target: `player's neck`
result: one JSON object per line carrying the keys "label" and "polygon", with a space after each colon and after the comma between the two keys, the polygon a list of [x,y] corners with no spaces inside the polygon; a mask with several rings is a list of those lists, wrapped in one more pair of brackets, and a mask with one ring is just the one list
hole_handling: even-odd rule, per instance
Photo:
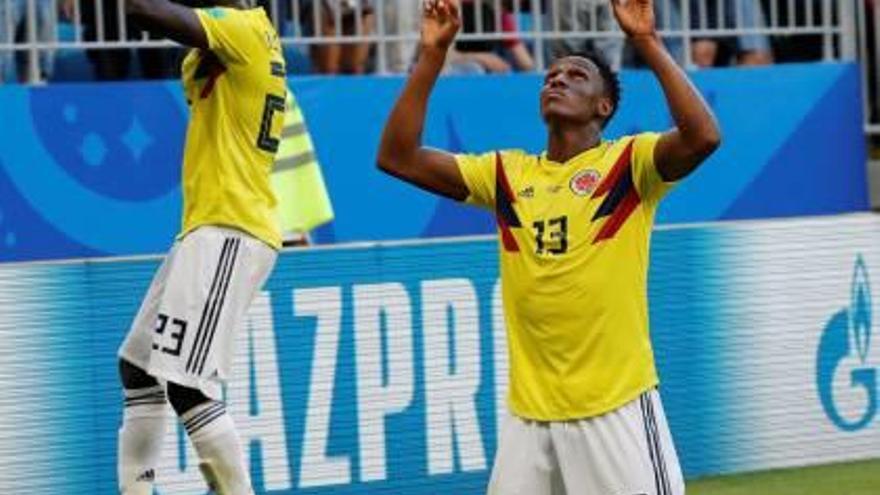
{"label": "player's neck", "polygon": [[564,163],[587,150],[598,146],[601,142],[601,130],[592,125],[585,126],[582,125],[574,127],[556,126],[551,126],[548,133],[547,152],[547,158],[553,162]]}

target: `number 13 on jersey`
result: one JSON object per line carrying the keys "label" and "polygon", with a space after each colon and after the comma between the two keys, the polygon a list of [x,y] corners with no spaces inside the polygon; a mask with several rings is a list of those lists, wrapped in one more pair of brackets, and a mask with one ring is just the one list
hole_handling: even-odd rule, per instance
{"label": "number 13 on jersey", "polygon": [[555,255],[565,254],[568,249],[568,221],[567,216],[561,216],[546,221],[542,220],[536,221],[532,224],[535,230],[536,248],[536,254],[541,255],[547,253]]}

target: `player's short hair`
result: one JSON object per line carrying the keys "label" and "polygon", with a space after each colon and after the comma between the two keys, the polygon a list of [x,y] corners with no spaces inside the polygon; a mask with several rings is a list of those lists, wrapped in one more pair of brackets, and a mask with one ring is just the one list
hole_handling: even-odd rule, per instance
{"label": "player's short hair", "polygon": [[216,2],[209,0],[171,0],[175,3],[194,9],[209,8],[217,6]]}
{"label": "player's short hair", "polygon": [[235,6],[247,8],[253,8],[257,3],[253,0],[172,0],[173,2],[195,9],[219,7],[235,7]]}
{"label": "player's short hair", "polygon": [[588,60],[595,64],[604,83],[605,90],[612,103],[613,108],[611,113],[602,124],[603,129],[607,125],[617,112],[621,98],[622,92],[620,81],[617,73],[613,71],[610,65],[607,61],[601,54],[590,51],[580,51],[565,56],[583,58]]}

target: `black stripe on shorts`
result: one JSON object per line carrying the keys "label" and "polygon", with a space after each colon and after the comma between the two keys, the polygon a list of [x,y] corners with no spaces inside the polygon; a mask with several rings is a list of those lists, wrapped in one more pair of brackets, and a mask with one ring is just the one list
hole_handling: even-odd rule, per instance
{"label": "black stripe on shorts", "polygon": [[231,250],[232,243],[232,239],[227,238],[224,242],[212,282],[210,290],[204,306],[199,325],[192,348],[187,362],[186,371],[190,373],[194,372],[196,368],[196,355],[201,346],[204,336],[207,321],[211,311],[212,303],[216,298],[217,290],[220,288],[223,268]]}
{"label": "black stripe on shorts", "polygon": [[197,358],[198,366],[197,364],[196,374],[201,375],[204,371],[204,367],[210,351],[220,318],[233,273],[241,241],[240,239],[234,239],[232,245],[231,254],[228,258],[224,274],[222,277],[222,284],[216,309],[211,311],[210,321],[206,328],[206,337],[203,341],[203,345],[201,351],[201,355]]}
{"label": "black stripe on shorts", "polygon": [[663,477],[657,464],[659,459],[658,458],[654,442],[654,437],[648,417],[647,392],[639,398],[639,407],[642,412],[642,423],[645,427],[645,437],[648,447],[648,455],[651,459],[651,466],[654,471],[654,493],[657,495],[669,495],[669,491],[666,491],[666,487],[663,483]]}
{"label": "black stripe on shorts", "polygon": [[640,405],[648,449],[649,456],[653,467],[656,495],[671,495],[671,491],[666,477],[665,468],[659,443],[656,433],[656,425],[653,419],[650,393],[648,392],[639,397]]}

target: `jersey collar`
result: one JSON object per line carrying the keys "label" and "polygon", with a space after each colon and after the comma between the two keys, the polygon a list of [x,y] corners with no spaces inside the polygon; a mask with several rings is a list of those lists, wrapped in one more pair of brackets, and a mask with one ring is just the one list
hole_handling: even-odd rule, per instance
{"label": "jersey collar", "polygon": [[604,154],[611,142],[603,139],[599,144],[576,155],[567,161],[563,163],[558,162],[548,159],[546,150],[542,152],[540,156],[541,162],[554,167],[567,167],[567,166],[585,161],[591,162],[596,160]]}

